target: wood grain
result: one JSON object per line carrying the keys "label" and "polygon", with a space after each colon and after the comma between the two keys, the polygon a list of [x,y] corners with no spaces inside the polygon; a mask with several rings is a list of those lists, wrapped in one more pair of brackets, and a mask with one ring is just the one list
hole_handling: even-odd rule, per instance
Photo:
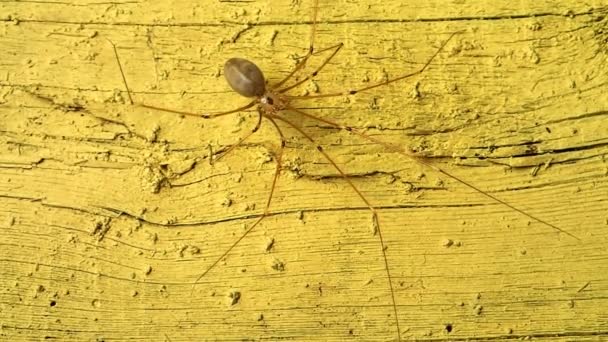
{"label": "wood grain", "polygon": [[[274,1],[238,2],[205,0],[173,2],[1,2],[0,14],[0,335],[4,340],[133,340],[156,341],[245,340],[393,340],[397,338],[384,262],[369,210],[330,164],[296,131],[286,128],[288,143],[282,173],[271,208],[272,213],[193,289],[192,282],[262,213],[269,191],[279,139],[268,123],[247,144],[210,166],[209,154],[234,143],[256,124],[254,111],[214,120],[185,117],[129,105],[110,41],[116,44],[135,102],[197,112],[231,109],[248,101],[231,92],[221,74],[224,61],[236,55],[256,61],[272,83],[287,75],[309,46],[311,1]],[[416,3],[393,1],[321,2],[315,45],[323,48],[343,41],[345,47],[316,79],[295,90],[293,94],[325,93],[368,85],[421,67],[451,33],[459,32],[422,75],[366,93],[297,103],[310,112],[363,130],[373,138],[415,150],[429,162],[524,210],[577,236],[579,241],[518,213],[446,177],[351,134],[286,112],[324,147],[378,211],[394,285],[403,340],[436,341],[533,339],[552,341],[597,341],[608,338],[608,165],[605,157],[608,150],[608,9],[603,2],[495,1],[482,3],[437,0]],[[327,53],[313,57],[305,72],[320,64]]]}

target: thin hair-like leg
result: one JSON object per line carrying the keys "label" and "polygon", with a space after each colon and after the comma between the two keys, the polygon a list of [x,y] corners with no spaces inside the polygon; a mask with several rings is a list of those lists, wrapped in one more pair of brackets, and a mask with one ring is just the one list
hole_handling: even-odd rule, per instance
{"label": "thin hair-like leg", "polygon": [[444,48],[447,44],[454,36],[461,32],[453,32],[446,41],[444,41],[440,47],[427,61],[419,70],[409,73],[374,84],[367,86],[355,89],[345,91],[323,94],[314,95],[296,96],[285,96],[289,99],[304,99],[319,98],[334,97],[348,95],[352,95],[378,87],[383,86],[420,74],[425,71],[434,59]]}
{"label": "thin hair-like leg", "polygon": [[208,113],[197,113],[177,110],[161,107],[153,106],[141,103],[135,105],[145,108],[161,111],[183,115],[189,116],[200,117],[205,119],[209,119],[239,112],[243,111],[252,107],[257,103],[257,100],[254,100],[241,107],[234,109],[220,112]]}
{"label": "thin hair-like leg", "polygon": [[[316,31],[318,3],[318,0],[315,0],[313,7],[312,20],[312,26],[309,41],[309,48],[305,56],[297,63],[295,67],[285,78],[274,85],[273,88],[277,88],[284,84],[287,80],[291,78],[296,72],[303,68],[308,60],[314,53],[314,39]],[[329,48],[318,51],[320,52],[325,51],[329,49]]]}
{"label": "thin hair-like leg", "polygon": [[315,147],[332,165],[339,173],[340,175],[349,185],[362,200],[372,213],[372,218],[375,230],[378,234],[388,282],[389,286],[393,309],[395,317],[395,322],[399,341],[401,341],[401,332],[399,322],[397,307],[391,275],[386,251],[387,247],[384,240],[380,226],[378,214],[375,208],[352,182],[334,161],[324,150],[321,146],[317,144],[312,137],[295,124],[288,120],[280,116],[268,115],[269,119],[273,118],[284,122],[299,132],[303,136],[316,146]]}
{"label": "thin hair-like leg", "polygon": [[235,109],[220,112],[210,113],[196,113],[185,111],[176,110],[160,107],[148,105],[141,103],[136,104],[133,100],[122,65],[116,46],[111,40],[107,39],[112,46],[119,69],[129,100],[130,104],[139,106],[145,108],[178,114],[182,115],[200,117],[207,119],[213,118],[226,115],[236,113],[248,109],[254,106],[257,102],[257,100],[254,100],[245,105]]}
{"label": "thin hair-like leg", "polygon": [[[311,79],[317,75],[337,54],[343,46],[343,43],[340,43],[318,51],[313,54],[321,53],[328,50],[335,49],[328,58],[326,58],[324,62],[312,72],[304,78],[289,86],[278,90],[279,93],[284,93],[294,88]],[[272,88],[277,88],[281,85],[279,83]],[[308,56],[304,58],[308,58]]]}
{"label": "thin hair-like leg", "polygon": [[278,180],[280,173],[282,162],[282,157],[283,151],[286,145],[286,140],[282,132],[278,128],[275,122],[264,116],[269,119],[278,130],[281,140],[281,144],[275,158],[276,160],[276,167],[266,205],[263,213],[248,229],[209,266],[192,284],[192,292],[196,284],[207,274],[225,257],[249,234],[254,230],[264,218],[268,216],[271,203]]}
{"label": "thin hair-like leg", "polygon": [[220,152],[221,154],[216,158],[215,159],[211,158],[210,161],[211,164],[218,161],[234,150],[239,146],[247,139],[250,137],[260,129],[262,116],[260,112],[258,112],[258,120],[255,126],[254,127],[248,134],[241,138],[239,140],[236,144],[232,145],[227,149],[224,151]]}
{"label": "thin hair-like leg", "polygon": [[313,10],[312,15],[312,19],[313,25],[310,33],[309,44],[309,54],[312,54],[314,51],[314,44],[316,32],[317,20],[319,5],[318,0],[314,0],[313,6],[312,9]]}
{"label": "thin hair-like leg", "polygon": [[[146,108],[178,114],[183,115],[201,117],[207,119],[234,113],[242,111],[252,107],[258,102],[254,100],[244,106],[231,110],[223,112],[204,114],[195,113],[164,108],[142,104],[135,104],[135,105]],[[108,39],[108,42],[112,45],[115,56],[126,91],[131,105],[134,105],[130,90],[128,86],[126,77],[124,73],[123,69],[116,46],[112,41]],[[231,146],[218,157],[214,160],[217,161],[240,145],[260,128],[261,122],[261,114],[259,114],[257,123],[250,133],[243,137],[235,144]],[[215,162],[211,157],[210,162],[211,163]]]}
{"label": "thin hair-like leg", "polygon": [[313,115],[288,105],[288,109],[307,117],[330,125],[334,127],[348,131],[360,136],[365,139],[374,143],[381,145],[390,150],[406,157],[423,166],[427,167],[448,177],[485,196],[490,199],[511,209],[533,220],[552,228],[577,240],[581,239],[573,234],[548,222],[510,204],[487,192],[482,190],[478,187],[456,176],[429,162],[425,161],[421,158],[410,152],[405,151],[404,149],[398,146],[381,141],[366,134],[355,128],[337,123],[337,122]]}
{"label": "thin hair-like leg", "polygon": [[109,39],[106,38],[108,42],[112,45],[115,56],[119,69],[122,79],[126,89],[130,104],[132,105],[134,104],[129,87],[128,86],[127,82],[119,56],[116,45]]}

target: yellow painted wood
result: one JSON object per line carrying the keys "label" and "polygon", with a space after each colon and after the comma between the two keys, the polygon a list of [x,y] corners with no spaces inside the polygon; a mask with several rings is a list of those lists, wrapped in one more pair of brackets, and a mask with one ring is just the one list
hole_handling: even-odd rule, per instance
{"label": "yellow painted wood", "polygon": [[[192,283],[263,213],[275,166],[279,137],[268,121],[251,140],[212,166],[208,155],[234,143],[257,123],[254,111],[208,121],[129,105],[111,43],[116,44],[135,102],[202,113],[233,108],[248,102],[230,91],[220,72],[225,60],[236,55],[256,61],[272,83],[286,76],[308,49],[312,1],[227,2],[206,0],[171,2],[0,2],[0,240],[0,335],[3,340],[133,340],[156,341],[253,340],[343,341],[397,340],[397,332],[384,263],[369,209],[325,158],[293,129],[284,128],[288,147],[269,216],[193,288]],[[608,339],[608,166],[605,159],[608,141],[608,10],[602,1],[519,1],[467,2],[435,0],[415,3],[399,1],[321,1],[314,45],[321,49],[343,41],[344,47],[315,80],[291,92],[296,95],[326,93],[364,86],[419,69],[452,33],[459,32],[422,75],[357,95],[297,102],[306,111],[364,130],[371,137],[416,151],[429,162],[499,198],[578,237],[580,241],[501,205],[451,179],[364,139],[288,112],[332,157],[371,204],[377,207],[396,299],[402,340],[438,341],[529,338],[556,341]],[[322,63],[326,53],[313,57],[302,76]]]}

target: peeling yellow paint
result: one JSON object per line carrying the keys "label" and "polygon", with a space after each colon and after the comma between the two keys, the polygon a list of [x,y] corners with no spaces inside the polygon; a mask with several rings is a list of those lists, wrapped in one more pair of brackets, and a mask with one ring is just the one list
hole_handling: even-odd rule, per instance
{"label": "peeling yellow paint", "polygon": [[[191,112],[210,112],[234,108],[248,102],[229,90],[221,72],[225,60],[236,55],[255,61],[272,83],[287,75],[309,48],[311,1],[206,2],[0,2],[0,241],[0,337],[9,340],[189,340],[396,340],[396,327],[377,226],[365,204],[318,151],[293,129],[284,129],[288,139],[283,168],[269,216],[194,287],[193,283],[264,211],[275,165],[279,136],[268,122],[249,142],[212,165],[209,157],[234,143],[257,123],[254,111],[208,121],[129,105],[110,40],[116,46],[135,102]],[[605,299],[607,290],[607,139],[607,9],[602,2],[495,1],[490,4],[435,0],[425,2],[321,1],[314,44],[321,49],[343,41],[344,49],[315,79],[294,90],[294,94],[322,94],[369,85],[419,69],[452,33],[459,32],[422,75],[357,95],[301,101],[301,109],[362,130],[373,138],[414,151],[426,160],[505,201],[580,238],[575,239],[493,201],[453,180],[359,137],[287,112],[337,163],[378,212],[396,299],[402,340],[495,338],[584,339],[608,335]],[[304,73],[321,64],[328,53],[313,57]]]}

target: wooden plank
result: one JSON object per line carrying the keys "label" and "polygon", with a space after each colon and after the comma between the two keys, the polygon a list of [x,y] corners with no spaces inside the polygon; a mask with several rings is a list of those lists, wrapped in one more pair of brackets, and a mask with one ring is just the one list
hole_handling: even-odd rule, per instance
{"label": "wooden plank", "polygon": [[[128,1],[83,0],[76,2],[33,2],[9,1],[0,3],[0,10],[5,20],[22,22],[33,21],[52,22],[64,24],[92,24],[97,23],[127,26],[143,25],[148,26],[211,26],[232,23],[263,25],[292,25],[296,23],[310,22],[310,4],[305,1],[202,1],[194,2]],[[606,5],[604,1],[596,0],[575,3],[565,0],[553,1],[543,0],[534,2],[528,1],[515,3],[505,0],[472,3],[463,1],[447,3],[443,0],[431,0],[422,2],[408,3],[400,1],[389,1],[381,3],[365,1],[348,1],[320,3],[325,22],[364,21],[402,21],[425,20],[442,21],[447,19],[468,20],[493,19],[498,20],[550,16],[569,16],[603,9]]]}
{"label": "wooden plank", "polygon": [[[193,288],[193,281],[226,250],[263,211],[271,182],[280,139],[268,121],[247,144],[210,166],[209,154],[234,143],[257,123],[254,111],[208,121],[129,105],[110,41],[116,44],[133,97],[139,103],[200,112],[229,109],[248,102],[231,91],[221,75],[224,61],[236,55],[251,59],[263,69],[272,84],[288,74],[309,46],[311,1],[185,2],[169,9],[164,2],[82,3],[5,2],[0,5],[5,20],[0,31],[0,140],[0,336],[9,340],[204,340],[396,340],[397,333],[385,267],[370,211],[327,160],[294,129],[284,129],[288,139],[283,170],[268,217]],[[315,46],[324,48],[343,41],[345,47],[314,80],[293,91],[296,95],[324,93],[364,86],[420,68],[452,33],[459,32],[421,76],[352,96],[301,101],[301,107],[316,115],[350,125],[379,140],[413,149],[425,160],[578,237],[580,241],[501,205],[449,178],[357,136],[286,112],[331,155],[369,202],[377,207],[396,299],[402,340],[436,341],[533,338],[541,341],[600,340],[608,334],[607,197],[608,103],[606,70],[608,29],[602,2],[573,5],[567,2],[497,2],[492,5],[436,1],[408,4],[398,1],[321,4]],[[327,53],[312,58],[303,75],[322,63]]]}

